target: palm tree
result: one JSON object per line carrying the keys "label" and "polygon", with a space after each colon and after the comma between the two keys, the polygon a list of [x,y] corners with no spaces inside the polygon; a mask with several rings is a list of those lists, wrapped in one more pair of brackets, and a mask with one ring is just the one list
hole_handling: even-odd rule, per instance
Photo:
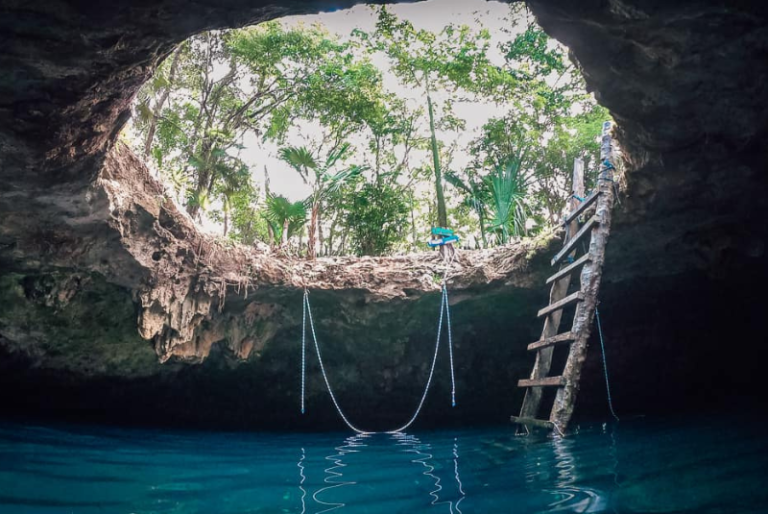
{"label": "palm tree", "polygon": [[491,231],[499,233],[502,244],[507,243],[510,235],[519,236],[525,233],[525,226],[528,216],[529,210],[525,203],[529,178],[522,170],[521,166],[522,158],[516,157],[508,160],[503,164],[496,166],[491,174],[484,178],[491,192],[491,201],[490,205],[491,213],[490,223],[488,227]]}
{"label": "palm tree", "polygon": [[264,216],[275,238],[274,243],[286,244],[290,238],[303,227],[306,222],[306,205],[304,201],[292,202],[282,196],[268,195],[266,201],[266,209]]}
{"label": "palm tree", "polygon": [[450,171],[446,171],[444,176],[445,180],[459,190],[464,198],[463,203],[477,214],[479,221],[480,232],[484,248],[488,245],[486,236],[485,225],[487,214],[487,205],[491,198],[491,194],[488,183],[470,171],[466,172],[467,178],[463,179],[454,172]]}
{"label": "palm tree", "polygon": [[344,143],[328,153],[325,159],[321,164],[306,147],[284,147],[279,151],[280,158],[297,171],[305,183],[312,187],[312,194],[308,200],[311,211],[310,224],[308,234],[308,259],[313,260],[316,256],[316,234],[318,230],[321,204],[328,196],[338,190],[345,182],[361,173],[364,168],[357,166],[349,166],[334,173],[330,172],[336,165],[346,157],[351,147],[348,143]]}
{"label": "palm tree", "polygon": [[433,160],[433,169],[435,177],[436,198],[437,202],[438,225],[444,228],[448,228],[447,213],[442,182],[440,159],[435,127],[435,120],[432,100],[429,91],[428,81],[426,81],[426,95],[428,106],[430,133],[430,141]]}

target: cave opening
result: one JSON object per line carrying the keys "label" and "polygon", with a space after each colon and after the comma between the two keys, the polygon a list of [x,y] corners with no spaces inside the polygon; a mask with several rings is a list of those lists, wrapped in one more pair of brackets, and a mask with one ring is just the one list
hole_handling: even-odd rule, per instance
{"label": "cave opening", "polygon": [[564,47],[546,35],[525,5],[480,1],[404,4],[384,7],[364,5],[323,14],[286,17],[239,29],[206,31],[177,45],[137,94],[123,138],[165,184],[165,195],[204,230],[231,244],[272,246],[288,254],[311,257],[403,255],[427,250],[431,226],[452,227],[463,250],[491,248],[546,233],[559,225],[569,196],[573,162],[578,157],[586,162],[589,187],[594,183],[601,126],[611,116],[586,92],[583,78]]}
{"label": "cave opening", "polygon": [[[216,238],[209,238],[181,212],[189,206],[191,188],[158,185],[152,174],[171,176],[174,170],[150,170],[117,140],[132,109],[153,119],[175,48],[193,34],[319,11],[313,2],[291,7],[245,6],[235,1],[180,10],[166,2],[125,11],[123,17],[106,18],[104,11],[77,6],[51,21],[42,7],[18,15],[14,43],[3,58],[15,71],[14,79],[0,82],[1,97],[13,100],[0,106],[0,175],[7,185],[0,193],[0,258],[5,305],[0,323],[6,402],[19,411],[78,405],[105,418],[153,421],[213,423],[226,419],[230,426],[259,425],[296,392],[280,384],[262,397],[262,407],[246,416],[251,399],[244,396],[226,412],[226,393],[237,384],[281,383],[294,359],[300,287],[297,270],[311,270],[322,285],[337,284],[325,291],[326,335],[364,339],[374,333],[375,358],[346,370],[351,393],[356,375],[373,372],[378,358],[411,355],[404,331],[425,322],[435,299],[433,267],[411,256],[378,259],[381,274],[364,269],[371,261],[337,256],[343,235],[337,232],[329,245],[332,219],[319,215],[325,247],[317,253],[338,258],[315,268],[303,260],[308,234],[294,236],[293,260],[281,265],[274,252],[245,252],[217,235],[224,233],[224,181],[208,191]],[[594,2],[577,7],[556,0],[529,2],[543,30],[569,47],[590,90],[615,119],[629,170],[607,255],[603,305],[610,363],[614,363],[617,403],[637,412],[763,407],[759,365],[762,336],[759,322],[764,308],[766,216],[765,146],[768,78],[760,60],[766,31],[763,11],[754,3],[679,4]],[[476,403],[467,419],[501,420],[520,402],[509,384],[531,368],[523,347],[536,338],[535,309],[547,300],[540,284],[553,243],[525,240],[520,247],[530,262],[513,252],[467,267],[468,282],[459,286],[456,316],[469,392],[490,400]],[[391,253],[405,253],[414,243],[423,244],[428,229],[439,216],[431,174],[423,172],[425,208],[412,216],[406,204],[405,231]],[[469,246],[477,246],[482,225],[459,188],[447,183],[449,224],[467,226]],[[591,352],[580,402],[587,414],[605,412],[600,360]],[[381,380],[360,395],[392,390],[398,367],[387,361]],[[259,213],[253,232],[274,242],[286,219],[271,228]],[[176,150],[161,156],[191,170],[202,162]],[[242,326],[224,321],[246,316],[258,326],[260,339],[241,334]],[[144,109],[138,89],[147,82],[161,91]],[[369,254],[382,247],[353,247],[351,228],[342,253]],[[359,215],[369,234],[386,226],[364,210]],[[228,162],[238,155],[214,150],[213,144],[226,134],[212,133],[207,150]],[[194,409],[196,398],[210,394],[210,418]],[[50,283],[43,294],[24,295],[24,284]],[[388,324],[370,315],[374,305],[400,321]],[[239,230],[234,214],[227,214],[228,236]],[[40,382],[45,384],[56,401],[41,401]],[[430,166],[431,141],[422,141],[425,165]],[[418,351],[407,368],[418,379]],[[376,405],[377,415],[397,407],[386,402]],[[378,285],[375,290],[360,288],[360,277]],[[734,340],[744,347],[737,353],[724,349]],[[238,358],[245,348],[253,348],[252,360]],[[505,258],[520,265],[498,270]],[[450,416],[436,407],[436,423]],[[194,123],[179,132],[194,135]],[[398,353],[384,351],[393,340]],[[340,368],[348,363],[340,347]],[[120,307],[110,313],[106,301]],[[540,218],[558,211],[543,209]],[[91,312],[99,324],[88,323]]]}
{"label": "cave opening", "polygon": [[[0,6],[0,305],[0,511],[23,512],[254,512],[425,512],[508,512],[510,505],[527,512],[756,512],[767,503],[764,364],[768,219],[768,69],[765,65],[768,19],[763,1],[529,0],[538,27],[522,24],[523,43],[541,52],[529,65],[560,67],[566,50],[546,41],[539,28],[565,45],[588,89],[615,120],[626,171],[612,220],[598,301],[617,423],[608,412],[604,364],[594,330],[584,365],[573,428],[567,435],[516,437],[509,422],[524,398],[514,383],[532,370],[528,346],[542,334],[536,311],[546,305],[550,258],[563,247],[559,234],[518,237],[559,222],[542,186],[532,188],[529,220],[499,231],[491,201],[485,225],[451,172],[471,187],[469,170],[492,174],[482,143],[475,154],[448,137],[460,127],[460,101],[439,95],[406,104],[422,125],[406,171],[390,176],[404,155],[385,137],[378,165],[369,123],[387,75],[367,65],[376,55],[341,49],[349,42],[309,27],[289,31],[268,22],[328,9],[328,2],[117,0],[107,3],[41,0]],[[274,45],[287,39],[322,71],[284,87],[293,108],[253,129],[258,141],[276,136],[273,153],[301,161],[305,176],[328,161],[326,152],[291,137],[292,120],[310,136],[311,122],[345,124],[352,150],[331,175],[358,165],[344,204],[322,196],[312,254],[305,211],[304,234],[285,217],[269,225],[262,158],[246,163],[246,139],[222,129],[216,118],[198,126],[200,90],[210,94],[231,69],[227,44],[253,57],[249,43]],[[318,335],[337,397],[356,426],[386,428],[408,417],[418,403],[432,353],[444,266],[436,252],[410,252],[433,224],[457,226],[464,234],[450,283],[457,407],[451,407],[450,363],[442,352],[422,416],[409,434],[344,434],[316,361],[307,362],[307,413],[300,414],[302,291],[310,288]],[[366,233],[389,232],[381,214],[354,204],[375,193],[377,178],[393,188],[381,201],[403,207],[405,232],[389,247]],[[174,59],[204,59],[213,51],[224,64],[210,67],[210,81],[179,64],[175,76],[189,82],[164,100]],[[573,132],[540,131],[533,137],[564,157],[587,146],[568,139],[589,123]],[[403,22],[406,10],[424,8],[435,20],[458,4],[445,0],[390,8]],[[271,193],[290,205],[305,200],[311,188],[294,198],[276,188],[278,173],[304,184],[299,171],[274,172],[268,163]],[[356,36],[391,51],[385,40],[407,28],[390,18],[384,40],[370,27]],[[243,197],[240,160],[256,170],[258,203]],[[531,108],[522,102],[511,121],[499,108],[490,135],[503,135]],[[465,96],[493,93],[468,89],[464,67],[448,68]],[[414,209],[404,185],[422,180],[422,210]],[[236,116],[248,99],[234,91],[220,107]],[[545,109],[560,101],[546,80],[536,82]],[[441,213],[436,161],[444,166],[445,213]],[[457,41],[482,41],[480,33],[453,28]],[[560,347],[553,360],[554,373],[567,367]],[[430,102],[436,124],[434,143],[428,121]],[[500,6],[488,3],[475,12],[478,18]],[[406,58],[413,49],[400,47],[391,56]],[[455,160],[461,150],[470,156],[469,165]],[[355,0],[340,0],[335,7],[352,8]],[[429,29],[438,40],[446,24]],[[132,113],[136,130],[123,131]]]}

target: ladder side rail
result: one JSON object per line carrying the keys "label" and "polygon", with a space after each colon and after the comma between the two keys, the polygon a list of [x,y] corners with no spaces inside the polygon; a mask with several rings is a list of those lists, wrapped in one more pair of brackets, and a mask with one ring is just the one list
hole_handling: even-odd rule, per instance
{"label": "ladder side rail", "polygon": [[583,364],[586,357],[587,347],[598,298],[607,241],[610,231],[614,198],[613,168],[611,150],[611,138],[608,132],[610,125],[604,127],[603,139],[601,147],[601,170],[598,185],[601,192],[595,211],[600,223],[591,236],[589,251],[593,258],[581,270],[581,289],[586,299],[578,304],[571,331],[575,335],[562,375],[566,380],[565,386],[558,389],[549,419],[562,431],[566,429],[572,415],[578,393]]}

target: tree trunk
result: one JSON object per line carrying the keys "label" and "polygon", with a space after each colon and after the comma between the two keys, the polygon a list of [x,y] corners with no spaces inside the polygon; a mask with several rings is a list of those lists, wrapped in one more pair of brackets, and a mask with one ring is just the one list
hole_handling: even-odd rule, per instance
{"label": "tree trunk", "polygon": [[318,251],[317,252],[317,256],[323,256],[323,246],[324,240],[322,228],[322,221],[320,212],[318,209],[317,222],[317,247]]}
{"label": "tree trunk", "polygon": [[334,255],[334,244],[336,237],[336,228],[338,221],[339,215],[338,210],[334,216],[330,225],[329,229],[327,249],[327,255]]}
{"label": "tree trunk", "polygon": [[201,155],[202,167],[197,170],[198,174],[196,182],[195,192],[196,202],[187,206],[187,211],[194,217],[200,213],[201,208],[199,200],[201,196],[208,197],[213,188],[216,177],[216,173],[212,163],[213,141],[206,139],[202,142]]}
{"label": "tree trunk", "polygon": [[187,213],[194,219],[196,219],[197,214],[199,210],[199,206],[195,204],[191,203],[188,203],[186,207]]}
{"label": "tree trunk", "polygon": [[223,236],[226,237],[228,233],[229,227],[229,215],[228,210],[224,210],[223,215],[224,215],[223,222]]}
{"label": "tree trunk", "polygon": [[319,212],[319,202],[315,201],[312,206],[310,224],[308,231],[308,243],[307,256],[308,260],[314,260],[316,257],[316,235]]}
{"label": "tree trunk", "polygon": [[411,218],[412,240],[412,245],[414,249],[417,248],[417,231],[415,223],[415,199],[411,193],[410,212]]}
{"label": "tree trunk", "polygon": [[485,219],[482,213],[478,213],[480,229],[481,233],[481,237],[483,245],[483,248],[487,248],[488,246],[485,229],[484,224]]}
{"label": "tree trunk", "polygon": [[[214,126],[216,119],[214,114],[220,107],[220,99],[223,88],[234,79],[236,70],[233,61],[230,61],[230,71],[221,79],[215,83],[215,88],[211,91],[210,96],[205,98],[200,104],[204,107],[200,113],[204,111],[208,114],[202,136],[201,150],[198,158],[202,164],[202,169],[197,169],[196,192],[198,200],[203,193],[207,196],[213,189],[216,177],[212,155],[215,141],[210,138],[209,132]],[[199,205],[187,205],[187,211],[194,217],[200,212]],[[189,156],[194,155],[195,142],[193,138]],[[194,133],[197,134],[197,126]]]}
{"label": "tree trunk", "polygon": [[447,213],[442,182],[442,174],[440,166],[438,146],[436,138],[433,105],[429,93],[427,92],[428,111],[429,117],[431,137],[431,145],[433,160],[435,179],[435,183],[437,202],[438,226],[448,229]]}
{"label": "tree trunk", "polygon": [[174,52],[169,73],[168,82],[161,95],[157,100],[152,110],[152,116],[145,141],[144,154],[145,161],[149,159],[156,129],[157,123],[165,103],[169,97],[171,90],[171,86],[175,78],[178,66],[181,49],[180,45]]}
{"label": "tree trunk", "polygon": [[281,245],[286,246],[288,242],[288,237],[290,221],[287,217],[283,223],[283,225],[281,237]]}
{"label": "tree trunk", "polygon": [[186,207],[187,211],[193,219],[196,219],[200,211],[200,198],[203,193],[206,186],[207,178],[207,174],[204,176],[202,175],[198,177],[197,183],[195,187],[194,200],[189,202]]}
{"label": "tree trunk", "polygon": [[[264,169],[264,183],[265,199],[268,199],[270,195],[270,180],[267,167],[265,164]],[[269,240],[269,244],[272,245],[276,243],[274,230],[271,223],[267,223],[268,236]]]}
{"label": "tree trunk", "polygon": [[347,226],[346,225],[342,234],[341,241],[339,247],[339,255],[343,255],[345,254],[346,246],[346,242],[349,231],[349,227]]}

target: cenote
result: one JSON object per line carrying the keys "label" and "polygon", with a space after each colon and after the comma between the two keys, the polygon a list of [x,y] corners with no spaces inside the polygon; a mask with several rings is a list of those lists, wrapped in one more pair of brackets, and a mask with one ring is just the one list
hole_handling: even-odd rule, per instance
{"label": "cenote", "polygon": [[4,424],[0,427],[1,483],[0,512],[25,514],[73,512],[92,513],[311,513],[330,512],[355,513],[430,512],[623,513],[672,512],[685,513],[764,512],[768,497],[763,474],[768,464],[768,442],[758,424],[691,418],[657,420],[637,418],[616,424],[582,424],[567,438],[515,437],[508,428],[443,430],[386,435],[238,433],[142,430],[85,426]]}
{"label": "cenote", "polygon": [[765,313],[768,308],[768,66],[768,17],[763,0],[529,0],[525,2],[434,0],[366,5],[354,0],[196,0],[0,2],[0,463],[0,514],[275,513],[768,513],[768,402],[765,385]]}

